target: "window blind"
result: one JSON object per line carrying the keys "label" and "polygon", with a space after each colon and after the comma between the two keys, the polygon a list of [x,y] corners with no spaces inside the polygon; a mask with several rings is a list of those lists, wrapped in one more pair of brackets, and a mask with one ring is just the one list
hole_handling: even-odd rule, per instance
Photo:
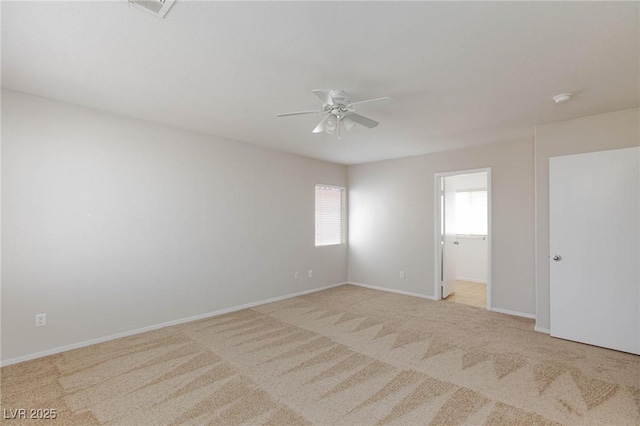
{"label": "window blind", "polygon": [[319,184],[315,186],[315,245],[319,246],[336,245],[345,243],[345,188]]}

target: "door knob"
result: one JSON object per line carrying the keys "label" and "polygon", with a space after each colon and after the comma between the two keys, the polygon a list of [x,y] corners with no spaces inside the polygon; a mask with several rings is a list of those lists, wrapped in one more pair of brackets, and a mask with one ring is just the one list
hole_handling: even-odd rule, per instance
{"label": "door knob", "polygon": [[556,254],[554,255],[553,255],[552,259],[555,261],[559,261],[561,260],[561,256]]}
{"label": "door knob", "polygon": [[453,244],[455,245],[459,245],[459,242],[458,241],[454,241]]}

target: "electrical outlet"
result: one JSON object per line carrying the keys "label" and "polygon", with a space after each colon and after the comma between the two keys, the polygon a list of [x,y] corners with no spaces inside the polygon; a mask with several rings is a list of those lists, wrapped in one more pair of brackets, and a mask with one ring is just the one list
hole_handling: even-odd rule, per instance
{"label": "electrical outlet", "polygon": [[299,279],[299,272],[296,271],[294,274],[294,279],[297,279],[295,280]]}
{"label": "electrical outlet", "polygon": [[312,278],[313,276],[313,272],[310,268],[310,270],[308,270],[308,278]]}
{"label": "electrical outlet", "polygon": [[405,277],[405,271],[400,271],[400,275],[399,273],[401,279],[404,279]]}
{"label": "electrical outlet", "polygon": [[46,313],[42,313],[40,314],[36,314],[35,321],[35,325],[36,327],[45,326],[46,324]]}

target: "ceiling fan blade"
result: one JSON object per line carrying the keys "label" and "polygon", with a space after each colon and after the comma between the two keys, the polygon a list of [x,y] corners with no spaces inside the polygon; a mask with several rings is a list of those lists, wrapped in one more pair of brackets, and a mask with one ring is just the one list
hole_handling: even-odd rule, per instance
{"label": "ceiling fan blade", "polygon": [[375,98],[361,101],[353,102],[347,105],[350,106],[366,103],[385,100],[389,100],[392,98],[388,97],[378,97],[380,98]]}
{"label": "ceiling fan blade", "polygon": [[281,117],[298,115],[311,114],[323,113],[325,111],[302,111],[298,112],[284,113],[276,114],[276,117]]}
{"label": "ceiling fan blade", "polygon": [[334,103],[333,99],[329,93],[325,91],[316,89],[311,91],[325,104],[332,105],[334,105]]}
{"label": "ceiling fan blade", "polygon": [[379,122],[376,121],[363,116],[356,113],[352,113],[348,115],[348,119],[349,118],[355,122],[369,128],[373,128],[379,125]]}
{"label": "ceiling fan blade", "polygon": [[324,131],[325,131],[325,124],[330,117],[330,115],[327,115],[327,116],[323,118],[317,126],[313,129],[312,133],[320,133]]}
{"label": "ceiling fan blade", "polygon": [[350,131],[353,127],[355,125],[355,121],[351,120],[348,116],[344,116],[341,121],[347,131]]}

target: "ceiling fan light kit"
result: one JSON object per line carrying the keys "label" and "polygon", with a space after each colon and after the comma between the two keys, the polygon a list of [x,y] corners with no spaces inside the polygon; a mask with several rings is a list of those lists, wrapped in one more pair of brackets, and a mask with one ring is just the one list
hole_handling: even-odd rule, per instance
{"label": "ceiling fan light kit", "polygon": [[359,124],[369,128],[374,128],[380,123],[356,113],[354,105],[390,99],[389,97],[383,97],[354,102],[351,101],[343,90],[333,89],[328,91],[322,90],[311,90],[320,100],[323,104],[322,110],[316,111],[302,111],[287,113],[277,114],[277,117],[283,117],[296,115],[315,114],[326,114],[319,123],[312,131],[312,133],[318,133],[325,132],[332,135],[337,135],[340,140],[341,136],[341,129],[344,127],[348,132],[355,124]]}

